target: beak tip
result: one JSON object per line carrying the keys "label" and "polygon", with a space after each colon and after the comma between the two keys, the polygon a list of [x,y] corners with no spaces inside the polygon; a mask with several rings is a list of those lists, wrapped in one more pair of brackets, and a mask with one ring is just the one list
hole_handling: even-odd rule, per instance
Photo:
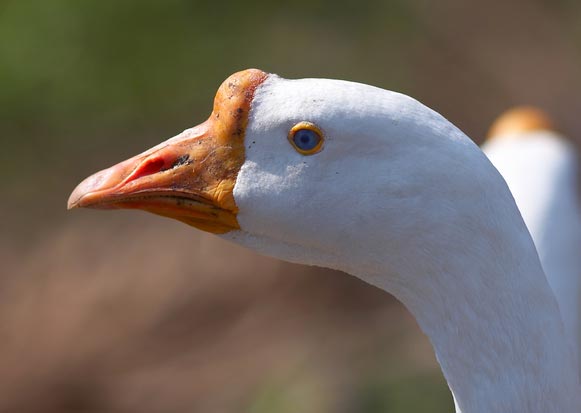
{"label": "beak tip", "polygon": [[102,189],[104,179],[106,176],[105,171],[101,171],[85,179],[77,185],[70,195],[67,202],[67,209],[69,210],[86,206],[86,201],[84,206],[81,202],[87,195],[96,191],[97,190]]}
{"label": "beak tip", "polygon": [[81,206],[80,202],[82,197],[87,193],[84,189],[83,186],[84,188],[83,182],[77,186],[70,195],[67,201],[67,210],[70,210],[81,207]]}
{"label": "beak tip", "polygon": [[70,196],[67,202],[67,210],[71,210],[79,207],[79,203],[77,199],[74,199],[71,197]]}

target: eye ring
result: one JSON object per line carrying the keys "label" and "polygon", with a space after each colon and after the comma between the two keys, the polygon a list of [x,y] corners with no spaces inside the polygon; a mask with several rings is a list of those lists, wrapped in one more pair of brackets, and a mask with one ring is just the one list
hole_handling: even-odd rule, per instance
{"label": "eye ring", "polygon": [[313,155],[319,152],[322,148],[324,140],[322,131],[313,123],[306,121],[302,121],[293,126],[290,130],[288,136],[289,141],[296,151],[305,156]]}

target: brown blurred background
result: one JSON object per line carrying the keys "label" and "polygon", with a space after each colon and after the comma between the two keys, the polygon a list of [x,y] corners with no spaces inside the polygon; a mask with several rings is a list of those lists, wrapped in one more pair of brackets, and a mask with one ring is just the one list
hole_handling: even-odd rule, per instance
{"label": "brown blurred background", "polygon": [[342,273],[281,263],[241,249],[173,221],[134,212],[65,211],[68,194],[83,177],[145,149],[205,119],[209,113],[214,92],[222,80],[235,71],[254,66],[287,77],[330,77],[359,81],[410,94],[443,114],[479,143],[495,115],[514,104],[535,104],[549,111],[567,135],[581,138],[581,3],[575,0],[491,0],[483,2],[405,0],[356,2],[321,0],[297,0],[280,4],[268,1],[220,2],[129,0],[0,0],[0,120],[1,124],[0,283],[0,412],[201,412],[300,413],[451,412],[454,407],[429,345],[406,310],[390,296]]}

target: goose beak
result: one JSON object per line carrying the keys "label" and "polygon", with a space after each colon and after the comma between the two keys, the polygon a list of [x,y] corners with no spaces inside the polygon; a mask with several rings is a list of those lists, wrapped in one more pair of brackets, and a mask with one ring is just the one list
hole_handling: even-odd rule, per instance
{"label": "goose beak", "polygon": [[244,133],[254,89],[268,76],[263,72],[251,69],[233,75],[224,82],[217,93],[212,114],[208,120],[200,125],[188,130],[145,152],[95,174],[82,181],[74,190],[68,200],[68,209],[83,207],[102,209],[138,209],[179,220],[202,230],[214,233],[225,233],[239,228],[236,216],[238,211],[234,200],[233,191],[237,175],[244,161]]}
{"label": "goose beak", "polygon": [[221,233],[237,228],[236,209],[228,199],[232,179],[237,173],[236,162],[238,155],[232,147],[219,145],[206,123],[186,131],[161,145],[93,175],[84,180],[75,188],[68,201],[68,208],[86,207],[100,209],[140,209],[160,215],[177,219],[210,232]]}

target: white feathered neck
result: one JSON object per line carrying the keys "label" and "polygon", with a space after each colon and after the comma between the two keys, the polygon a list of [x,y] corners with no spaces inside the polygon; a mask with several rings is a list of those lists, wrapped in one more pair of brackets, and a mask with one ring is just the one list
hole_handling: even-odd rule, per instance
{"label": "white feathered neck", "polygon": [[[315,79],[290,81],[272,76],[256,90],[246,134],[247,153],[234,190],[241,230],[226,237],[263,253],[294,262],[324,266],[346,271],[395,295],[413,313],[423,331],[429,336],[456,401],[458,411],[466,413],[502,412],[557,413],[577,411],[579,386],[557,305],[544,276],[532,241],[505,183],[483,154],[465,135],[439,115],[407,96],[355,83]],[[325,132],[325,147],[318,155],[305,157],[293,150],[286,138],[289,129],[298,121],[312,121]]]}

